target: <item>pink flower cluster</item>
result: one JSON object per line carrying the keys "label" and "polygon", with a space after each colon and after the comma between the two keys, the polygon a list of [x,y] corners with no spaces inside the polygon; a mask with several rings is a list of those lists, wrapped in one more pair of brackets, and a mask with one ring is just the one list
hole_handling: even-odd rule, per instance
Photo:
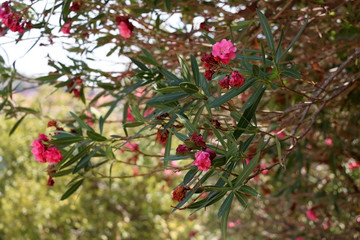
{"label": "pink flower cluster", "polygon": [[[13,32],[18,32],[21,34],[25,32],[25,28],[30,29],[32,28],[32,23],[23,21],[22,17],[23,13],[12,12],[9,5],[10,1],[6,1],[1,5],[0,12],[0,18],[2,23]],[[4,29],[0,26],[1,34]]]}
{"label": "pink flower cluster", "polygon": [[235,59],[236,54],[235,53],[237,49],[234,46],[230,40],[223,39],[221,42],[217,42],[217,43],[213,45],[213,49],[211,54],[206,54],[200,59],[203,63],[203,67],[207,69],[204,76],[209,81],[211,80],[214,73],[216,72],[220,62],[225,65],[230,63],[230,59],[231,60]]}
{"label": "pink flower cluster", "polygon": [[45,162],[52,163],[57,163],[61,161],[63,157],[58,149],[54,147],[49,147],[49,145],[45,145],[44,142],[48,142],[49,138],[45,135],[43,134],[39,134],[39,138],[34,140],[32,144],[30,145],[34,148],[31,151],[35,157],[36,160],[41,163],[47,163]]}
{"label": "pink flower cluster", "polygon": [[128,38],[130,38],[132,33],[134,29],[134,27],[132,23],[130,22],[128,17],[124,16],[120,16],[116,17],[116,23],[117,21],[119,31],[121,36],[127,39]]}

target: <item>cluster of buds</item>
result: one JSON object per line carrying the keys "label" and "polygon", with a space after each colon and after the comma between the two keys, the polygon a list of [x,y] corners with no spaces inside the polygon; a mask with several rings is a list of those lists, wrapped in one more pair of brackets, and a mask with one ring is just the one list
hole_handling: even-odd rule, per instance
{"label": "cluster of buds", "polygon": [[[27,10],[26,8],[23,13],[15,12],[11,11],[11,9],[9,5],[10,3],[9,1],[5,1],[1,6],[0,11],[0,19],[3,24],[9,29],[14,32],[18,32],[21,34],[25,32],[25,29],[31,29],[32,25],[30,21],[24,21],[22,17],[26,12]],[[6,28],[4,28],[0,26],[0,35],[2,35]]]}

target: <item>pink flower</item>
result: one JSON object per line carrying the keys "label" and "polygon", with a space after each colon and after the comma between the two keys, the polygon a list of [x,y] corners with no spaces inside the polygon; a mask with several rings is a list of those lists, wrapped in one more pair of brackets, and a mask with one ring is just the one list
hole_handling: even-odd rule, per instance
{"label": "pink flower", "polygon": [[318,218],[318,217],[314,211],[313,209],[309,209],[311,210],[307,210],[306,213],[307,218],[312,221],[316,221]]}
{"label": "pink flower", "polygon": [[235,223],[231,221],[228,222],[228,227],[230,228],[234,228],[235,227]]}
{"label": "pink flower", "polygon": [[306,240],[302,237],[298,237],[294,240]]}
{"label": "pink flower", "polygon": [[135,143],[133,144],[129,142],[124,146],[128,147],[131,151],[139,151],[139,145]]}
{"label": "pink flower", "polygon": [[54,147],[52,147],[48,149],[43,154],[47,162],[51,163],[55,163],[53,164],[60,162],[63,158],[63,157],[58,149]]}
{"label": "pink flower", "polygon": [[116,21],[118,24],[118,28],[121,36],[127,39],[128,38],[130,38],[133,30],[134,28],[133,24],[130,22],[128,17],[121,16],[123,17],[116,17]]}
{"label": "pink flower", "polygon": [[219,84],[222,89],[229,89],[230,83],[230,81],[229,76],[226,76],[226,77],[220,80],[218,84]]}
{"label": "pink flower", "polygon": [[31,151],[35,157],[36,160],[41,163],[45,163],[46,161],[44,155],[43,157],[44,150],[45,152],[45,147],[42,142],[41,140],[37,139],[36,141],[35,139],[31,145],[32,147],[33,145],[33,149]]}
{"label": "pink flower", "polygon": [[244,84],[245,80],[243,76],[239,73],[237,72],[239,71],[236,71],[232,72],[231,78],[229,83],[231,87],[238,87],[238,88],[242,86]]}
{"label": "pink flower", "polygon": [[65,34],[70,34],[71,25],[72,23],[70,18],[69,18],[67,23],[66,23],[62,26],[61,31]]}
{"label": "pink flower", "polygon": [[326,138],[325,141],[326,145],[331,146],[333,145],[333,142],[331,138]]}
{"label": "pink flower", "polygon": [[176,153],[182,155],[186,153],[191,151],[191,149],[185,145],[184,144],[180,144],[180,146],[179,144],[176,150]]}
{"label": "pink flower", "polygon": [[195,158],[194,165],[196,165],[200,171],[207,171],[211,166],[210,154],[201,150],[200,152],[195,153]]}
{"label": "pink flower", "polygon": [[230,40],[223,39],[221,42],[217,42],[217,43],[213,45],[212,55],[214,56],[215,60],[219,60],[224,64],[229,64],[231,59],[232,60],[235,59],[235,53],[237,49],[234,46]]}
{"label": "pink flower", "polygon": [[37,140],[42,141],[49,141],[49,138],[45,135],[40,133],[39,135],[39,139]]}
{"label": "pink flower", "polygon": [[236,222],[236,224],[241,224],[242,223],[240,219],[237,219]]}
{"label": "pink flower", "polygon": [[132,114],[131,111],[131,110],[129,107],[127,110],[127,116],[126,120],[129,121],[134,121],[135,119]]}
{"label": "pink flower", "polygon": [[[266,163],[261,163],[260,166],[260,168],[266,168],[267,167]],[[266,175],[268,172],[268,170],[265,170],[261,171],[262,174]]]}
{"label": "pink flower", "polygon": [[71,11],[79,11],[81,7],[82,3],[79,1],[75,1],[77,2],[72,2],[72,6],[70,8]]}
{"label": "pink flower", "polygon": [[349,169],[359,168],[360,166],[360,164],[356,162],[355,163],[351,163],[348,165]]}

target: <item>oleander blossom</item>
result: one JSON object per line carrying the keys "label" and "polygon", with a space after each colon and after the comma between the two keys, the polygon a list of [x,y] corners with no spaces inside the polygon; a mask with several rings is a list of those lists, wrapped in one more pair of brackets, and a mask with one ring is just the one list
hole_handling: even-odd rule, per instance
{"label": "oleander blossom", "polygon": [[70,18],[68,20],[68,22],[67,22],[62,26],[61,31],[65,34],[70,34],[71,26],[72,22]]}
{"label": "oleander blossom", "polygon": [[231,40],[228,40],[224,39],[220,42],[218,42],[213,45],[212,55],[214,56],[215,60],[220,61],[225,65],[230,63],[230,59],[231,60],[235,59],[236,54],[235,53],[237,49],[232,43]]}
{"label": "oleander blossom", "polygon": [[318,218],[318,217],[314,211],[313,209],[309,209],[311,210],[307,210],[306,213],[307,218],[312,221],[316,221]]}
{"label": "oleander blossom", "polygon": [[116,23],[117,21],[119,31],[121,36],[127,39],[128,38],[130,38],[134,29],[134,27],[132,23],[130,22],[128,17],[123,16],[119,16],[117,17],[116,18]]}
{"label": "oleander blossom", "polygon": [[239,88],[240,87],[244,84],[245,80],[243,76],[239,73],[237,72],[239,71],[233,71],[231,77],[231,78],[229,83],[231,87],[235,87]]}
{"label": "oleander blossom", "polygon": [[54,147],[49,147],[49,145],[43,143],[49,141],[49,139],[46,135],[42,134],[39,134],[39,138],[34,140],[30,145],[34,148],[31,151],[35,157],[36,160],[41,163],[46,163],[46,162],[50,163],[54,163],[54,164],[62,160],[63,157],[58,149]]}
{"label": "oleander blossom", "polygon": [[195,153],[195,158],[194,165],[196,165],[200,171],[207,171],[211,166],[210,154],[207,152],[200,150],[199,152]]}
{"label": "oleander blossom", "polygon": [[43,154],[45,158],[48,163],[53,163],[55,164],[59,162],[63,159],[63,157],[58,149],[54,147],[52,147],[48,149]]}

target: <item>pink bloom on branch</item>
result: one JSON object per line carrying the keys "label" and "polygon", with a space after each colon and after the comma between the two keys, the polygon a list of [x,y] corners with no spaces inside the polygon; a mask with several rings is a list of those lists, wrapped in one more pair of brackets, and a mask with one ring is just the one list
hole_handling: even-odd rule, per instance
{"label": "pink bloom on branch", "polygon": [[47,185],[49,186],[53,186],[55,183],[55,182],[51,176],[50,175],[47,181]]}
{"label": "pink bloom on branch", "polygon": [[45,147],[41,141],[41,140],[37,139],[39,140],[34,140],[32,144],[30,145],[34,147],[33,148],[31,151],[35,157],[36,160],[41,163],[45,163],[46,161],[44,155],[43,157],[44,150],[45,152]]}
{"label": "pink bloom on branch", "polygon": [[48,149],[43,154],[47,162],[56,164],[56,163],[60,162],[63,158],[63,157],[58,149],[54,147],[52,147]]}
{"label": "pink bloom on branch", "polygon": [[231,221],[229,222],[228,223],[228,227],[230,228],[234,228],[235,227],[235,223]]}
{"label": "pink bloom on branch", "polygon": [[131,144],[133,143],[128,142],[125,146],[127,147],[132,151],[139,151],[139,145],[135,143]]}
{"label": "pink bloom on branch", "polygon": [[126,120],[129,121],[134,121],[135,119],[131,112],[131,110],[129,107],[127,110],[127,116]]}
{"label": "pink bloom on branch", "polygon": [[72,23],[70,18],[69,18],[67,23],[66,23],[62,26],[61,31],[65,34],[70,34],[71,25]]}
{"label": "pink bloom on branch", "polygon": [[309,209],[311,210],[307,210],[306,213],[307,218],[312,221],[316,221],[318,218],[318,217],[314,211],[313,209]]}
{"label": "pink bloom on branch", "polygon": [[212,162],[213,158],[214,160],[216,156],[216,152],[209,148],[207,148],[206,147],[205,152],[209,153],[209,157]]}
{"label": "pink bloom on branch", "polygon": [[232,60],[235,59],[235,53],[237,49],[234,46],[230,40],[223,39],[221,42],[218,42],[213,45],[212,55],[214,56],[215,60],[221,61],[224,64],[229,64],[231,59]]}
{"label": "pink bloom on branch", "polygon": [[333,142],[331,138],[326,138],[325,141],[326,145],[331,146],[333,145]]}
{"label": "pink bloom on branch", "polygon": [[205,77],[209,82],[211,80],[214,73],[215,72],[209,69],[207,70],[206,71],[204,75]]}
{"label": "pink bloom on branch", "polygon": [[232,72],[231,78],[229,83],[231,87],[235,87],[239,88],[240,87],[244,84],[245,80],[243,76],[239,73],[237,72],[239,71],[236,71]]}
{"label": "pink bloom on branch", "polygon": [[202,62],[204,67],[205,68],[210,70],[217,67],[218,66],[218,62],[215,60],[213,55],[211,54],[205,54],[201,59]]}
{"label": "pink bloom on branch", "polygon": [[121,16],[123,17],[116,17],[116,21],[118,24],[118,28],[121,36],[125,38],[130,38],[133,30],[134,28],[133,24],[130,22],[128,17]]}
{"label": "pink bloom on branch", "polygon": [[[262,169],[267,167],[266,163],[261,163],[260,166],[261,170]],[[269,170],[262,170],[261,173],[265,175],[267,174]]]}
{"label": "pink bloom on branch", "polygon": [[355,163],[351,163],[347,166],[349,166],[349,169],[353,169],[358,168],[360,167],[360,164],[356,162]]}
{"label": "pink bloom on branch", "polygon": [[39,137],[39,139],[37,140],[42,141],[49,141],[49,139],[45,134],[41,134],[40,132]]}
{"label": "pink bloom on branch", "polygon": [[194,165],[196,165],[200,171],[207,171],[211,166],[210,154],[201,150],[200,152],[195,153],[195,158]]}

